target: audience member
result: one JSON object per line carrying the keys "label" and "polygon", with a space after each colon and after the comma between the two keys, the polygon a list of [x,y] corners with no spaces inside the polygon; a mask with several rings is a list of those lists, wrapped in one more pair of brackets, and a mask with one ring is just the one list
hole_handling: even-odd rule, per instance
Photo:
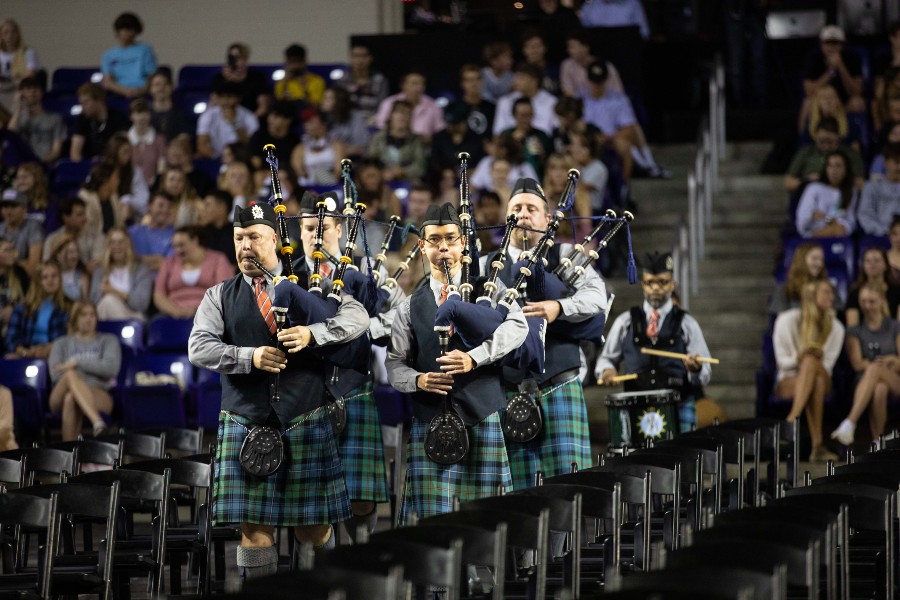
{"label": "audience member", "polygon": [[493,128],[494,136],[514,126],[514,120],[512,110],[514,102],[521,97],[525,97],[531,101],[534,112],[532,126],[544,132],[552,132],[559,123],[554,110],[558,98],[540,88],[542,75],[539,69],[527,63],[519,63],[515,69],[512,87],[514,91],[498,99]]}
{"label": "audience member", "polygon": [[900,20],[891,23],[886,32],[890,48],[888,52],[875,60],[872,68],[873,78],[873,88],[871,110],[873,124],[876,130],[881,129],[886,119],[886,91],[891,79],[895,81],[900,67]]}
{"label": "audience member", "polygon": [[808,283],[823,280],[828,281],[828,273],[825,267],[823,247],[817,242],[803,242],[797,246],[792,257],[784,282],[776,285],[771,296],[769,306],[769,313],[775,315],[792,308],[800,308],[802,289]]}
{"label": "audience member", "polygon": [[599,140],[601,146],[609,146],[621,160],[623,178],[626,184],[630,181],[633,167],[632,148],[637,144],[637,121],[629,99],[624,94],[611,91],[605,87],[609,74],[604,62],[595,62],[588,69],[589,93],[584,96],[584,121],[589,125],[594,125],[600,131]]}
{"label": "audience member", "polygon": [[428,186],[420,182],[414,184],[411,188],[407,200],[407,204],[406,221],[413,224],[416,228],[420,227],[426,211],[433,202],[434,198],[433,190]]}
{"label": "audience member", "polygon": [[191,186],[185,174],[178,167],[169,167],[164,170],[158,179],[158,186],[155,191],[161,191],[173,199],[174,203],[172,214],[173,218],[173,224],[177,227],[196,224],[198,222],[202,199]]}
{"label": "audience member", "polygon": [[[393,215],[403,216],[403,207],[393,190],[387,183],[385,175],[385,165],[380,159],[373,157],[366,157],[354,165],[356,176],[356,183],[358,190],[358,200],[366,205],[365,220],[365,239],[370,249],[379,248],[382,242],[385,234],[385,229],[378,221],[385,222]],[[357,250],[360,256],[364,250],[362,245],[358,241]],[[359,241],[364,237],[361,231]]]}
{"label": "audience member", "polygon": [[895,280],[900,281],[900,215],[895,215],[892,220],[888,234],[890,242],[890,247],[888,250],[888,261],[892,275]]}
{"label": "audience member", "polygon": [[10,240],[15,245],[18,257],[17,263],[30,273],[34,273],[41,260],[41,247],[44,235],[41,225],[36,221],[27,218],[27,200],[24,194],[11,188],[4,191],[0,200],[0,215],[3,219],[0,223],[0,239]]}
{"label": "audience member", "polygon": [[165,164],[166,148],[166,140],[151,126],[151,115],[149,106],[146,100],[141,98],[132,101],[130,105],[130,115],[132,126],[128,131],[127,138],[131,146],[132,154],[132,163],[141,173],[145,182],[152,182]]}
{"label": "audience member", "polygon": [[[506,159],[509,164],[508,185],[511,190],[516,181],[521,178],[537,179],[537,175],[532,166],[525,161],[522,145],[509,134],[496,136],[489,148],[489,154],[478,162],[470,178],[470,184],[475,188],[481,190],[493,190],[492,180],[493,162],[499,159]],[[504,198],[508,200],[508,195]]]}
{"label": "audience member", "polygon": [[458,210],[460,202],[460,196],[458,176],[458,169],[447,168],[442,171],[438,183],[437,195],[434,200],[436,204],[450,203],[454,208]]}
{"label": "audience member", "polygon": [[649,39],[650,33],[648,22],[641,0],[598,0],[585,3],[581,8],[579,17],[582,25],[587,28],[617,27],[638,26],[641,35],[645,40]]}
{"label": "audience member", "polygon": [[513,139],[520,143],[523,147],[525,160],[531,165],[539,176],[543,176],[546,158],[552,151],[552,143],[547,133],[533,127],[534,111],[530,100],[524,97],[519,97],[513,104],[514,126],[502,133],[511,135]]}
{"label": "audience member", "polygon": [[150,269],[135,256],[130,236],[125,228],[117,226],[111,229],[106,237],[105,250],[101,264],[93,273],[90,292],[90,300],[97,308],[98,315],[101,320],[120,320],[133,319],[144,321],[150,304],[154,278]]}
{"label": "audience member", "polygon": [[259,123],[255,115],[247,109],[239,104],[240,96],[240,88],[232,81],[221,81],[213,91],[215,98],[215,104],[211,105],[199,118],[197,124],[197,154],[203,157],[216,158],[221,156],[225,146],[236,141],[247,142],[259,127]]}
{"label": "audience member", "polygon": [[432,178],[437,178],[444,169],[455,169],[458,164],[458,155],[462,152],[466,152],[470,155],[469,164],[476,165],[485,155],[482,138],[469,128],[467,116],[471,115],[466,107],[459,103],[453,103],[444,112],[446,128],[433,136],[431,146],[429,172]]}
{"label": "audience member", "polygon": [[511,198],[512,186],[510,182],[511,163],[508,159],[501,157],[496,157],[491,164],[490,179],[490,187],[485,188],[481,188],[482,192],[488,192],[496,194],[501,198]]}
{"label": "audience member", "polygon": [[600,144],[595,136],[580,132],[571,132],[568,137],[569,141],[567,149],[573,166],[580,171],[579,188],[588,191],[591,211],[596,214],[600,214],[603,210],[608,176],[608,170],[606,166],[600,159]]}
{"label": "audience member", "polygon": [[336,82],[336,86],[347,91],[349,95],[350,105],[353,110],[358,110],[367,123],[374,124],[374,118],[381,102],[385,100],[389,93],[389,87],[387,79],[382,73],[372,70],[373,57],[370,48],[360,43],[352,43],[349,55],[349,68],[340,79]]}
{"label": "audience member", "polygon": [[128,98],[135,98],[147,94],[148,80],[157,69],[157,60],[152,46],[144,42],[137,42],[136,38],[144,31],[142,23],[135,13],[125,12],[118,16],[113,24],[118,45],[105,51],[101,60],[101,70],[103,74],[103,88]]}
{"label": "audience member", "polygon": [[411,131],[412,106],[404,100],[397,100],[392,103],[389,119],[384,128],[373,136],[367,154],[378,158],[385,164],[385,178],[390,181],[419,180],[425,175],[427,148],[421,137]]}
{"label": "audience member", "polygon": [[46,175],[43,167],[37,162],[21,163],[16,170],[12,188],[25,196],[27,203],[28,218],[36,221],[41,224],[45,233],[54,229],[59,225],[56,197],[51,196]]}
{"label": "audience member", "polygon": [[574,98],[563,95],[559,100],[554,110],[558,119],[558,125],[551,133],[551,140],[555,151],[561,153],[565,153],[566,149],[570,142],[569,135],[573,132],[578,132],[583,133],[587,131],[587,127],[582,119],[583,109],[583,100],[580,98]]}
{"label": "audience member", "polygon": [[12,394],[10,389],[4,386],[0,385],[0,452],[15,450],[19,447],[14,434],[14,408]]}
{"label": "audience member", "polygon": [[120,202],[118,193],[119,185],[119,172],[113,165],[105,162],[94,165],[87,180],[78,193],[78,197],[85,203],[87,227],[91,235],[104,235],[114,226],[122,226],[125,222],[125,210]]}
{"label": "audience member", "polygon": [[0,354],[6,354],[3,350],[5,343],[8,323],[15,305],[23,301],[31,281],[28,274],[16,261],[16,247],[10,240],[0,238]]}
{"label": "audience member", "polygon": [[332,185],[337,183],[341,172],[340,162],[344,157],[340,145],[330,139],[323,117],[317,111],[309,109],[303,113],[303,128],[304,132],[300,144],[295,146],[291,155],[290,163],[299,178],[298,182],[302,185]]}
{"label": "audience member", "polygon": [[482,69],[483,81],[483,90],[482,95],[485,100],[495,103],[503,96],[511,92],[513,80],[513,54],[511,46],[505,41],[497,41],[486,44],[483,50],[483,57],[487,66]]}
{"label": "audience member", "polygon": [[309,107],[316,108],[321,103],[325,88],[325,80],[320,76],[308,71],[307,66],[307,52],[305,47],[299,44],[292,44],[284,50],[284,77],[275,84],[275,98],[279,100],[285,100],[297,103],[299,107]]}
{"label": "audience member", "polygon": [[89,277],[82,262],[78,245],[75,238],[64,234],[57,239],[56,244],[52,247],[49,259],[60,265],[63,292],[68,300],[73,302],[87,300],[89,285]]}
{"label": "audience member", "polygon": [[176,318],[193,318],[207,289],[234,275],[234,268],[225,255],[217,251],[208,249],[200,244],[200,229],[193,226],[185,226],[177,229],[172,237],[173,254],[164,260],[155,281],[153,296],[154,304],[162,314]]}
{"label": "audience member", "polygon": [[93,272],[102,259],[104,251],[104,239],[97,229],[88,227],[86,202],[78,197],[67,197],[60,203],[59,213],[62,226],[52,233],[48,235],[44,243],[42,256],[45,261],[51,258],[54,248],[58,247],[63,238],[71,238],[77,243],[80,257],[89,272]]}
{"label": "audience member", "polygon": [[501,242],[505,228],[503,208],[504,203],[496,192],[484,191],[479,196],[475,205],[475,221],[479,227],[497,227],[497,229],[483,229],[475,232],[481,245],[480,250],[484,254],[497,250]]}
{"label": "audience member", "polygon": [[10,18],[0,20],[0,106],[12,112],[14,110],[13,99],[16,90],[22,81],[36,75],[40,67],[35,50],[25,45],[18,22]]}
{"label": "audience member", "polygon": [[272,86],[263,72],[251,70],[249,66],[250,48],[245,43],[236,42],[227,47],[226,62],[221,71],[213,76],[212,85],[214,89],[222,82],[227,81],[234,84],[240,95],[240,104],[261,119],[267,114],[272,103]]}
{"label": "audience member", "polygon": [[344,156],[351,157],[357,157],[364,154],[371,138],[371,134],[366,124],[366,117],[362,111],[352,107],[349,92],[341,87],[334,87],[326,90],[321,107],[321,114],[324,120],[331,139],[342,146]]}
{"label": "audience member", "polygon": [[894,145],[900,146],[900,121],[888,125],[885,132],[884,150],[873,157],[869,171],[869,180],[873,180],[884,179],[886,175],[885,156],[884,152],[889,146]]}
{"label": "audience member", "polygon": [[68,317],[69,302],[63,293],[60,267],[56,262],[48,261],[41,264],[37,277],[32,280],[24,300],[14,307],[8,323],[6,338],[6,358],[47,358],[53,341],[65,334]]}
{"label": "audience member", "polygon": [[173,254],[172,238],[174,231],[172,223],[172,200],[167,194],[156,192],[152,195],[148,210],[149,221],[145,224],[133,225],[128,230],[135,254],[151,271],[158,272],[165,258]]}
{"label": "audience member", "polygon": [[[580,181],[589,185],[578,185],[575,191],[574,200],[571,213],[573,217],[579,217],[585,219],[572,222],[568,221],[562,222],[557,232],[558,239],[571,239],[573,226],[578,238],[583,238],[592,228],[590,218],[592,214],[592,201],[591,194],[594,190],[594,186],[600,183],[593,178],[599,173],[593,172],[595,166],[590,162],[583,167],[578,167],[582,175]],[[568,170],[573,167],[573,158],[556,153],[552,153],[547,157],[543,188],[545,197],[552,200],[562,196],[568,180]],[[583,174],[588,171],[589,180]],[[602,193],[605,186],[600,188]]]}
{"label": "audience member", "polygon": [[859,57],[855,52],[845,48],[846,38],[843,29],[834,25],[827,25],[819,33],[819,47],[808,57],[803,79],[803,86],[806,98],[801,109],[801,122],[804,122],[809,111],[812,97],[821,86],[830,85],[835,88],[848,113],[865,113],[865,103],[863,97],[863,86],[862,65]]}
{"label": "audience member", "polygon": [[203,171],[195,168],[192,160],[191,139],[188,134],[180,134],[168,142],[166,157],[166,166],[170,168],[179,168],[187,177],[191,187],[201,196],[215,187],[213,180]]}
{"label": "audience member", "polygon": [[859,275],[849,290],[845,313],[845,321],[848,327],[860,324],[860,313],[861,305],[859,297],[861,289],[868,283],[876,284],[882,289],[889,315],[893,319],[900,317],[898,310],[900,306],[900,284],[894,277],[889,267],[887,251],[879,247],[871,247],[866,249],[860,261]]}
{"label": "audience member", "polygon": [[86,302],[76,302],[72,308],[68,328],[68,334],[55,341],[48,360],[53,387],[49,399],[49,410],[55,414],[61,414],[62,441],[71,441],[79,438],[85,417],[91,422],[93,434],[97,436],[105,430],[106,424],[102,414],[111,414],[114,405],[109,390],[114,384],[121,365],[121,350],[119,342],[115,335],[97,332],[98,315],[95,306]]}
{"label": "audience member", "polygon": [[796,227],[799,234],[805,238],[816,237],[839,237],[851,235],[855,229],[856,211],[858,199],[858,190],[854,189],[852,172],[846,155],[839,151],[835,151],[826,155],[825,165],[817,181],[810,182],[803,191],[796,211]]}
{"label": "audience member", "polygon": [[812,446],[810,462],[824,462],[828,460],[837,460],[837,456],[823,445],[822,433],[824,402],[824,397],[831,389],[832,370],[843,345],[844,327],[835,317],[832,307],[834,300],[834,293],[829,281],[820,281],[803,286],[801,307],[787,310],[776,318],[773,335],[774,350],[778,369],[775,393],[779,398],[792,398],[792,405],[786,420],[792,423],[805,413]]}
{"label": "audience member", "polygon": [[413,133],[421,136],[425,142],[429,144],[433,135],[444,128],[444,123],[442,109],[431,97],[425,95],[426,83],[426,78],[424,73],[416,69],[411,69],[406,72],[402,80],[400,93],[387,97],[380,105],[376,117],[376,125],[382,130],[387,124],[394,102],[398,100],[405,100],[412,108],[411,126]]}
{"label": "audience member", "polygon": [[863,316],[862,322],[854,326],[848,326],[846,342],[847,355],[857,376],[852,406],[848,415],[831,434],[831,438],[847,446],[853,445],[857,423],[865,411],[869,407],[869,424],[872,441],[877,440],[884,431],[888,416],[887,403],[889,396],[897,396],[900,392],[900,324],[890,315],[882,286],[877,282],[869,281],[859,291],[859,306]]}
{"label": "audience member", "polygon": [[128,131],[129,125],[128,120],[119,112],[107,107],[105,90],[97,84],[91,83],[86,83],[79,87],[77,93],[81,111],[76,119],[70,144],[69,159],[75,161],[86,160],[103,154],[107,142],[115,132]]}
{"label": "audience member", "polygon": [[102,162],[113,167],[117,184],[116,191],[125,221],[137,221],[146,214],[149,197],[149,186],[140,168],[136,168],[133,162],[133,150],[126,132],[118,132],[110,138],[103,156]]}
{"label": "audience member", "polygon": [[483,77],[482,70],[474,64],[465,64],[460,69],[460,79],[461,97],[448,105],[444,112],[445,122],[450,122],[447,118],[447,113],[451,112],[462,113],[470,131],[482,140],[490,139],[496,107],[494,103],[484,98],[483,89]]}
{"label": "audience member", "polygon": [[200,234],[200,239],[204,246],[212,250],[218,251],[226,256],[233,266],[237,265],[233,234],[233,227],[231,217],[234,204],[234,199],[226,190],[213,189],[203,199],[199,222],[203,225]]}
{"label": "audience member", "polygon": [[12,115],[8,126],[10,130],[18,133],[28,144],[41,161],[48,164],[53,162],[60,157],[63,145],[68,135],[67,128],[62,116],[58,113],[45,110],[43,103],[44,94],[41,82],[35,77],[24,78],[19,84],[18,93],[13,104]]}
{"label": "audience member", "polygon": [[288,164],[293,150],[300,142],[299,136],[292,130],[292,126],[295,114],[295,108],[292,103],[285,101],[278,101],[273,104],[271,109],[265,117],[265,126],[260,128],[250,137],[249,146],[258,151],[251,155],[251,162],[256,170],[263,168],[264,164],[262,149],[268,144],[272,144],[275,148],[274,153],[280,164]]}
{"label": "audience member", "polygon": [[521,38],[521,49],[525,62],[535,66],[541,71],[542,75],[541,87],[557,97],[560,93],[560,75],[559,62],[549,63],[547,59],[547,47],[544,33],[537,29],[526,29]]}
{"label": "audience member", "polygon": [[814,134],[814,144],[800,149],[793,158],[784,179],[785,189],[789,192],[796,192],[804,182],[817,181],[823,171],[826,155],[835,151],[840,151],[849,158],[856,187],[862,187],[864,181],[862,176],[865,172],[861,158],[857,152],[850,148],[842,147],[839,142],[840,137],[838,124],[834,118],[826,117],[821,120]]}
{"label": "audience member", "polygon": [[845,110],[835,89],[828,84],[820,87],[814,92],[810,102],[810,108],[804,119],[799,122],[800,144],[811,144],[813,140],[811,132],[816,130],[819,123],[823,118],[834,118],[838,124],[838,131],[840,138],[840,143],[859,151],[861,147],[861,132],[848,119]]}
{"label": "audience member", "polygon": [[525,16],[525,22],[537,26],[544,34],[547,47],[548,59],[557,64],[565,57],[566,33],[582,28],[577,14],[568,6],[563,6],[560,0],[539,0],[534,4],[528,4],[529,9]]}
{"label": "audience member", "polygon": [[884,154],[885,162],[886,178],[868,181],[864,186],[859,203],[857,216],[861,230],[868,235],[882,236],[887,235],[890,224],[895,215],[900,214],[900,144],[894,144],[886,147]]}
{"label": "audience member", "polygon": [[[566,51],[569,57],[562,61],[560,68],[560,84],[562,93],[572,98],[582,98],[589,92],[587,70],[590,65],[598,61],[591,52],[590,41],[590,34],[584,30],[578,29],[569,32],[566,38]],[[624,88],[617,70],[609,61],[604,61],[608,74],[606,85],[607,89],[624,93]]]}
{"label": "audience member", "polygon": [[256,197],[256,187],[250,170],[246,163],[238,161],[234,161],[228,165],[220,176],[217,187],[228,192],[233,197],[234,207],[243,208],[252,200]]}
{"label": "audience member", "polygon": [[170,142],[177,136],[184,134],[193,135],[194,131],[188,118],[182,110],[175,106],[173,99],[173,92],[174,88],[170,70],[166,68],[160,68],[149,78],[150,112],[151,116],[150,121],[152,128],[166,140]]}

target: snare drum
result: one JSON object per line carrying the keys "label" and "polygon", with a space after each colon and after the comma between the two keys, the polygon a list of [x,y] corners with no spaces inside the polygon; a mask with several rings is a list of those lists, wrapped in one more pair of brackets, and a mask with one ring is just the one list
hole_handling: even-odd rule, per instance
{"label": "snare drum", "polygon": [[671,389],[612,393],[604,400],[608,410],[611,447],[630,447],[634,448],[643,446],[648,439],[658,440],[667,438],[670,431],[676,435],[679,430],[677,403],[681,400],[679,392]]}

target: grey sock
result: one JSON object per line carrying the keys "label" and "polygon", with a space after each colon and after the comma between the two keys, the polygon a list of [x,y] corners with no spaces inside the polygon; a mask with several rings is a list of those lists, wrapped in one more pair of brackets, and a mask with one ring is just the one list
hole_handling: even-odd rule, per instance
{"label": "grey sock", "polygon": [[354,544],[358,543],[357,538],[357,531],[360,526],[364,526],[369,534],[374,533],[378,520],[377,505],[371,512],[365,515],[352,515],[344,524],[350,538]]}
{"label": "grey sock", "polygon": [[238,546],[236,563],[239,568],[241,579],[245,581],[256,578],[275,574],[277,571],[278,559],[278,554],[275,547],[248,547]]}

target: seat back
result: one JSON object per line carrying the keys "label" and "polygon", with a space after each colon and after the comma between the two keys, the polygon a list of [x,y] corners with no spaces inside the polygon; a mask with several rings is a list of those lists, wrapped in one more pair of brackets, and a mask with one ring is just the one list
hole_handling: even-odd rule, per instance
{"label": "seat back", "polygon": [[52,448],[30,448],[25,450],[26,460],[26,484],[33,485],[36,473],[47,473],[61,476],[59,482],[63,482],[63,474],[70,475],[76,472],[77,454],[77,449],[67,450]]}
{"label": "seat back", "polygon": [[[47,531],[46,543],[48,547],[55,548],[58,544],[59,531],[58,524],[58,499],[56,494],[51,494],[49,498],[42,498],[25,494],[3,493],[0,497],[0,525],[6,525]],[[51,577],[54,561],[54,552],[46,553],[40,569],[35,578],[35,589],[43,600],[49,600],[51,593]]]}
{"label": "seat back", "polygon": [[729,539],[709,538],[665,555],[665,568],[671,570],[690,569],[699,564],[743,568],[766,573],[773,573],[777,567],[782,566],[786,571],[788,584],[812,588],[810,598],[818,598],[818,562],[816,556],[819,547],[812,541],[804,548],[762,540],[751,540],[736,536]]}
{"label": "seat back", "polygon": [[193,318],[176,318],[164,316],[157,316],[148,324],[147,341],[147,350],[154,353],[187,353],[188,340],[193,326]]}
{"label": "seat back", "polygon": [[97,439],[89,439],[87,440],[78,440],[54,443],[50,448],[71,452],[76,452],[77,462],[75,469],[76,474],[81,472],[81,465],[85,463],[91,463],[114,467],[121,463],[124,453],[124,444],[122,440],[114,441],[104,441]]}
{"label": "seat back", "polygon": [[124,426],[129,428],[166,427],[186,427],[185,391],[193,382],[193,367],[186,354],[144,354],[138,356],[128,365],[125,382],[121,395],[122,418]]}
{"label": "seat back", "polygon": [[165,434],[165,450],[175,450],[189,453],[190,454],[197,454],[202,452],[204,430],[202,426],[195,428],[166,428],[142,430],[141,433],[157,436],[161,434]]}
{"label": "seat back", "polygon": [[34,431],[43,431],[44,425],[44,412],[49,393],[49,369],[46,361],[41,359],[3,359],[3,367],[0,371],[0,384],[10,389],[13,397],[13,407],[17,422],[17,427],[23,426]]}
{"label": "seat back", "polygon": [[15,484],[21,488],[25,483],[25,473],[26,461],[24,451],[20,449],[0,453],[0,484]]}
{"label": "seat back", "polygon": [[742,596],[750,590],[754,599],[761,600],[770,600],[774,598],[786,598],[786,577],[783,567],[771,573],[761,573],[744,568],[703,565],[696,565],[692,568],[655,571],[637,574],[631,577],[617,577],[613,579],[616,583],[610,586],[613,590],[654,591],[665,590],[694,592],[698,597],[705,597],[708,592]]}
{"label": "seat back", "polygon": [[144,325],[142,321],[136,320],[114,320],[112,321],[98,321],[98,331],[115,335],[119,340],[121,345],[129,349],[133,355],[138,354],[144,350]]}

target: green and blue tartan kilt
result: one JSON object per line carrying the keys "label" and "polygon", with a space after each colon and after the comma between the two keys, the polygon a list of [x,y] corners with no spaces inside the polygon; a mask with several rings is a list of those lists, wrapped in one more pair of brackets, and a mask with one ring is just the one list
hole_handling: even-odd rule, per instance
{"label": "green and blue tartan kilt", "polygon": [[379,416],[374,400],[372,383],[368,383],[350,392],[345,399],[347,415],[347,426],[337,440],[348,494],[352,501],[369,501],[377,503],[387,502],[388,496],[387,477],[384,458],[384,447]]}
{"label": "green and blue tartan kilt", "polygon": [[[539,470],[546,478],[571,472],[571,463],[576,463],[579,470],[592,466],[588,419],[582,388],[577,375],[559,385],[540,387],[541,397],[540,402],[543,420],[543,430],[535,439],[525,443],[506,441],[514,489],[519,490],[534,486],[534,474]],[[507,399],[512,398],[517,392],[507,391]]]}
{"label": "green and blue tartan kilt", "polygon": [[214,483],[214,506],[213,515],[215,523],[251,523],[276,526],[321,525],[343,521],[351,517],[350,504],[331,423],[324,406],[294,418],[281,432],[285,446],[285,456],[281,467],[269,477],[258,477],[245,472],[239,461],[240,448],[255,423],[245,417],[225,411],[220,412],[217,443]]}
{"label": "green and blue tartan kilt", "polygon": [[413,419],[408,445],[407,472],[398,521],[400,526],[408,524],[411,514],[415,513],[420,519],[453,511],[453,498],[458,497],[463,502],[497,494],[501,485],[507,492],[512,485],[504,439],[498,414],[494,413],[469,430],[470,450],[460,463],[452,465],[441,465],[433,462],[426,456],[424,445],[429,423]]}

